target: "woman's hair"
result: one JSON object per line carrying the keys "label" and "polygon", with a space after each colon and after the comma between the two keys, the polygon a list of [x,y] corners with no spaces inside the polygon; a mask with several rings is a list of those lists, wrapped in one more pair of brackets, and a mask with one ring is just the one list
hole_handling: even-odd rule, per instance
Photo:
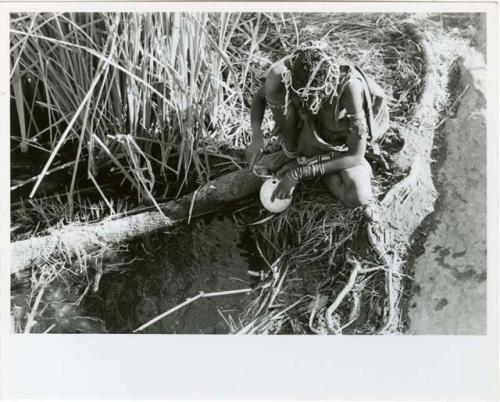
{"label": "woman's hair", "polygon": [[339,60],[331,46],[327,43],[323,41],[313,41],[311,40],[298,45],[290,57],[290,71],[286,72],[283,78],[287,91],[287,97],[290,89],[302,98],[302,100],[306,103],[313,113],[317,113],[321,104],[322,99],[335,95],[337,84],[339,80],[340,71]]}

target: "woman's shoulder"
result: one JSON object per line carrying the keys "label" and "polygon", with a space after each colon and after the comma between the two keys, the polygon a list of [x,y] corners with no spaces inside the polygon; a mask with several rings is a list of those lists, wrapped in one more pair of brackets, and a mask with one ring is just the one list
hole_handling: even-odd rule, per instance
{"label": "woman's shoulder", "polygon": [[285,59],[282,59],[270,66],[267,72],[265,82],[266,90],[272,92],[279,91],[283,90],[284,86],[282,79],[284,73],[289,70]]}
{"label": "woman's shoulder", "polygon": [[340,82],[340,88],[338,91],[340,97],[345,96],[352,96],[356,94],[361,94],[363,90],[363,83],[361,75],[357,71],[356,69],[350,66],[346,66],[346,68],[340,70],[343,71],[343,76]]}
{"label": "woman's shoulder", "polygon": [[362,81],[363,77],[359,70],[355,65],[351,64],[340,65],[340,71],[343,77],[342,82],[344,85],[347,84],[351,84],[356,82],[357,81]]}
{"label": "woman's shoulder", "polygon": [[273,74],[280,74],[280,75],[285,71],[287,71],[290,67],[290,56],[286,56],[282,58],[273,63],[268,69],[266,75]]}
{"label": "woman's shoulder", "polygon": [[339,91],[339,100],[341,105],[349,109],[354,109],[354,105],[363,105],[363,96],[364,88],[362,78],[355,68],[348,68],[345,72],[344,78],[341,83],[341,87]]}
{"label": "woman's shoulder", "polygon": [[289,69],[288,67],[285,59],[282,59],[272,64],[268,69],[266,75],[266,79],[270,79],[273,80],[278,78],[281,80],[282,75]]}

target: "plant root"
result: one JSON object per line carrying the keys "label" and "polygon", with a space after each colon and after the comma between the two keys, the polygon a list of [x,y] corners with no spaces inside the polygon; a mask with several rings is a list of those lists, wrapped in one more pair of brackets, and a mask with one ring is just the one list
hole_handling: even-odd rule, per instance
{"label": "plant root", "polygon": [[345,286],[337,296],[335,300],[328,308],[325,314],[326,319],[328,328],[332,333],[338,332],[335,327],[335,321],[333,315],[338,307],[344,299],[354,286],[356,279],[361,268],[359,262],[349,257],[348,261],[353,267],[348,281]]}
{"label": "plant root", "polygon": [[[394,318],[396,314],[396,290],[394,286],[394,280],[395,266],[394,262],[390,261],[388,254],[387,256],[385,241],[384,242],[376,238],[374,232],[374,225],[369,224],[367,227],[367,231],[369,242],[379,258],[386,267],[386,291],[388,296],[387,303],[387,315],[381,328],[376,332],[379,334],[385,333],[392,326]],[[384,234],[383,238],[385,238]]]}

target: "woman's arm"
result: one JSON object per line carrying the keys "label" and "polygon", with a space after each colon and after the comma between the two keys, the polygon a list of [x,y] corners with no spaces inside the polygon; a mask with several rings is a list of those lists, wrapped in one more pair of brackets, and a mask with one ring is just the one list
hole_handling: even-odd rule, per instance
{"label": "woman's arm", "polygon": [[324,163],[324,174],[335,173],[342,170],[353,167],[361,163],[364,158],[366,147],[366,142],[368,135],[368,127],[366,122],[366,118],[363,107],[364,100],[363,93],[363,86],[359,80],[353,80],[348,85],[341,100],[341,106],[346,109],[347,114],[349,131],[346,139],[347,151],[342,153],[338,158]]}
{"label": "woman's arm", "polygon": [[281,74],[285,68],[282,63],[273,67],[269,72],[266,78],[265,83],[256,94],[253,98],[250,113],[252,136],[252,141],[246,151],[247,160],[250,164],[252,166],[260,155],[264,144],[262,129],[261,127],[267,103],[266,98],[266,94],[268,94],[273,98],[279,96],[284,89],[284,87],[281,81]]}
{"label": "woman's arm", "polygon": [[262,134],[261,127],[264,115],[266,105],[265,92],[265,87],[263,86],[258,91],[253,98],[251,107],[250,112],[251,125],[252,131],[252,135],[253,139],[262,138]]}
{"label": "woman's arm", "polygon": [[264,144],[263,135],[261,128],[266,106],[265,93],[265,88],[263,85],[253,98],[250,111],[251,126],[252,132],[252,140],[246,151],[246,158],[252,167],[262,150]]}

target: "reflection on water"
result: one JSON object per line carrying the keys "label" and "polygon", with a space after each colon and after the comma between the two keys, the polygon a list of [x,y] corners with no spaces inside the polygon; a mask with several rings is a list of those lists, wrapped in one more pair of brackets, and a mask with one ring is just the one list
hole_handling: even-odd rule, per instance
{"label": "reflection on water", "polygon": [[[87,296],[83,305],[87,315],[102,318],[107,332],[130,332],[151,319],[201,292],[214,292],[246,288],[250,285],[249,269],[257,269],[258,258],[255,252],[252,236],[249,232],[238,228],[229,217],[216,217],[209,220],[198,220],[190,225],[177,228],[170,234],[157,236],[153,239],[131,246],[141,251],[132,254],[136,259],[116,272],[105,275],[100,284],[98,293]],[[245,304],[245,293],[211,298],[203,298],[196,301],[145,329],[143,333],[164,333],[207,334],[228,333],[230,328],[222,317],[237,319]]]}
{"label": "reflection on water", "polygon": [[[143,324],[200,292],[220,292],[251,287],[252,278],[247,270],[259,270],[262,266],[250,230],[238,228],[230,217],[212,217],[177,227],[167,234],[163,233],[139,240],[128,245],[128,251],[115,252],[107,257],[103,266],[105,271],[96,294],[89,289],[83,299],[81,293],[88,282],[82,281],[81,276],[63,275],[46,287],[32,323],[31,332],[38,333],[48,331],[52,333],[129,333]],[[236,319],[245,306],[247,294],[240,294],[199,299],[148,327],[142,332],[150,333],[217,334],[231,332],[226,320]],[[26,317],[32,309],[38,290],[32,294],[28,275],[24,280],[13,281],[11,291],[11,302],[14,332],[22,332],[26,325]]]}

